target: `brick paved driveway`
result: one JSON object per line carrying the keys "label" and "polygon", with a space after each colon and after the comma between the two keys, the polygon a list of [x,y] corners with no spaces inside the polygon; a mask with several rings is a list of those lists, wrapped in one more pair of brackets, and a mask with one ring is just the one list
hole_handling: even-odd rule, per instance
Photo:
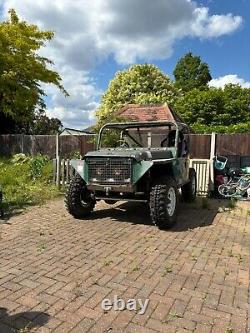
{"label": "brick paved driveway", "polygon": [[[209,204],[213,207],[208,210],[190,206],[183,206],[176,228],[169,231],[160,231],[150,224],[145,207],[139,204],[118,203],[113,207],[101,203],[91,219],[84,221],[76,221],[65,212],[62,200],[58,200],[39,207],[32,208],[21,215],[13,217],[6,223],[0,225],[0,333],[15,332],[24,333],[36,331],[41,332],[73,333],[92,332],[211,332],[215,333],[250,332],[249,277],[250,255],[250,204],[242,203],[236,210],[215,214],[219,206],[215,201]],[[133,298],[150,299],[149,305],[144,316],[132,311],[110,311],[105,313],[100,306],[102,300],[107,297],[113,299],[114,294],[124,299]]]}

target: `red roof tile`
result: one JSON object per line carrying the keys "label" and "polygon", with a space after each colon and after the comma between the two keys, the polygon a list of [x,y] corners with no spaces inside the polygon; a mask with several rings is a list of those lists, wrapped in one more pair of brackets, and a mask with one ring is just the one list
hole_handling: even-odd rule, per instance
{"label": "red roof tile", "polygon": [[162,121],[166,120],[171,121],[180,121],[181,123],[181,120],[168,105],[147,106],[143,105],[133,104],[129,104],[120,109],[117,114],[123,118],[124,118],[131,121]]}

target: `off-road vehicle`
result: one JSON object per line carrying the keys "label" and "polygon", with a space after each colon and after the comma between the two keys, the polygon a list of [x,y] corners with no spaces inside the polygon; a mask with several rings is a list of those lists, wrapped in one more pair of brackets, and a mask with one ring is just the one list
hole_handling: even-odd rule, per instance
{"label": "off-road vehicle", "polygon": [[66,196],[66,207],[69,213],[76,218],[83,218],[88,216],[93,210],[97,201],[102,200],[108,203],[113,203],[120,200],[142,202],[149,205],[152,222],[162,229],[170,228],[175,223],[177,215],[179,192],[185,201],[193,201],[196,197],[196,175],[195,170],[189,167],[189,129],[184,123],[173,121],[154,121],[152,122],[135,122],[109,123],[102,127],[98,135],[97,150],[89,152],[80,160],[71,160],[71,164],[75,171],[75,175],[70,184]]}

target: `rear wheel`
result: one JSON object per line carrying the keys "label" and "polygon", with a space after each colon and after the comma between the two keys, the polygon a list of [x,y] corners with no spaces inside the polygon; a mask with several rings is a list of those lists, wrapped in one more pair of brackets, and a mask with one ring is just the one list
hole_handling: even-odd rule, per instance
{"label": "rear wheel", "polygon": [[150,211],[152,222],[161,229],[167,229],[172,227],[175,223],[177,218],[178,198],[178,192],[176,183],[172,177],[168,177],[163,179],[161,183],[160,182],[154,185],[151,190],[150,195]]}
{"label": "rear wheel", "polygon": [[79,174],[76,174],[75,176],[70,183],[69,187],[66,194],[65,201],[66,208],[69,213],[76,218],[82,218],[88,216],[93,210],[95,205],[95,201],[91,196],[91,192],[87,189],[86,184]]}
{"label": "rear wheel", "polygon": [[188,202],[192,202],[196,199],[197,185],[196,173],[194,169],[192,168],[190,168],[189,173],[189,182],[183,186],[182,186],[181,190],[184,201]]}

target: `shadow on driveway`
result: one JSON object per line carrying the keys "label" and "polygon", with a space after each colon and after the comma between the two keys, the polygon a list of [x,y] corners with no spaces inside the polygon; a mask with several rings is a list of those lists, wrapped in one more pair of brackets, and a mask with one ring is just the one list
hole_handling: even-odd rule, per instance
{"label": "shadow on driveway", "polygon": [[[207,226],[212,224],[215,217],[218,212],[218,208],[224,204],[219,200],[211,199],[207,199],[207,208],[201,208],[201,200],[199,200],[195,203],[188,204],[181,202],[179,205],[179,212],[177,222],[174,227],[169,230],[177,232],[181,231],[185,231],[189,229],[194,229],[194,228]],[[98,210],[94,211],[88,219],[88,220],[103,219],[107,219],[107,218],[121,222],[125,222],[135,224],[152,225],[148,206],[146,204],[130,202],[124,202],[109,206],[108,206]]]}
{"label": "shadow on driveway", "polygon": [[9,315],[6,308],[4,308],[0,307],[0,332],[3,333],[10,333],[27,332],[32,329],[44,326],[49,320],[50,316],[44,312],[34,311],[21,312],[14,315]]}

